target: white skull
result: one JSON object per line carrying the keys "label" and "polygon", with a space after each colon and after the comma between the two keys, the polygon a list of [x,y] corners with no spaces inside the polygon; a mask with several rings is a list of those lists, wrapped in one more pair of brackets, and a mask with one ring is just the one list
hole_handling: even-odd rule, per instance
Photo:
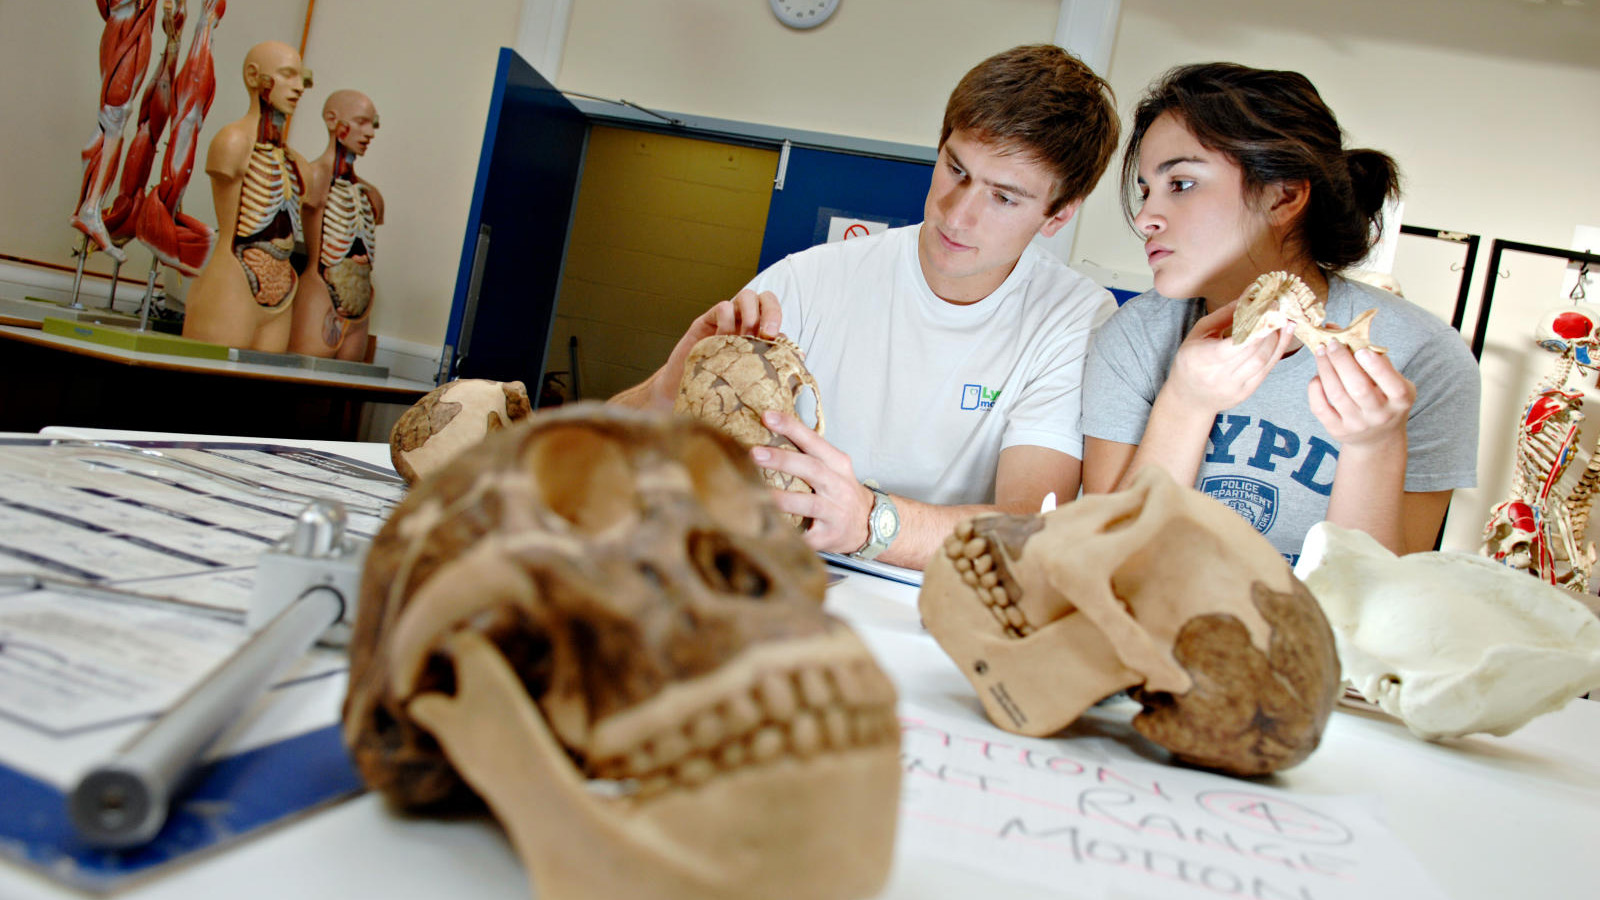
{"label": "white skull", "polygon": [[1562,306],[1552,310],[1543,317],[1535,330],[1535,339],[1542,348],[1557,353],[1565,353],[1570,347],[1576,365],[1590,368],[1600,365],[1600,305],[1583,303]]}
{"label": "white skull", "polygon": [[925,625],[974,686],[992,722],[1007,730],[1039,737],[1057,732],[1102,698],[1129,687],[1146,709],[1132,721],[1136,729],[1189,763],[1240,774],[1263,774],[1298,763],[1315,748],[1337,698],[1339,675],[1332,634],[1313,600],[1269,542],[1233,511],[1205,495],[1176,485],[1162,469],[1142,469],[1125,492],[1088,496],[1039,516],[987,516],[964,522],[928,564],[919,603]]}
{"label": "white skull", "polygon": [[821,611],[825,572],[800,535],[785,523],[747,456],[730,437],[688,420],[581,403],[538,415],[484,440],[412,490],[374,541],[368,557],[351,654],[351,687],[344,714],[346,740],[366,780],[405,807],[428,807],[481,797],[506,827],[541,896],[553,900],[647,896],[676,900],[777,896],[840,900],[875,893],[889,874],[898,802],[898,736],[893,687],[853,632]]}
{"label": "white skull", "polygon": [[1338,640],[1339,657],[1347,678],[1362,695],[1402,721],[1418,736],[1429,739],[1483,732],[1502,736],[1600,685],[1600,619],[1568,592],[1481,556],[1450,552],[1415,553],[1398,558],[1367,535],[1323,522],[1310,529],[1296,571],[1324,608]]}

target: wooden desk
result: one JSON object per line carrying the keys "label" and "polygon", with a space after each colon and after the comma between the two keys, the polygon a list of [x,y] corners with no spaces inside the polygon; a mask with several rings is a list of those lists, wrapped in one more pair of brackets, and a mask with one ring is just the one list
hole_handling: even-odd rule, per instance
{"label": "wooden desk", "polygon": [[327,440],[358,440],[366,405],[377,403],[411,405],[434,385],[405,379],[330,374],[258,364],[196,359],[125,350],[44,333],[36,329],[0,326],[0,431],[33,432],[52,424],[151,431],[224,433],[243,436]]}

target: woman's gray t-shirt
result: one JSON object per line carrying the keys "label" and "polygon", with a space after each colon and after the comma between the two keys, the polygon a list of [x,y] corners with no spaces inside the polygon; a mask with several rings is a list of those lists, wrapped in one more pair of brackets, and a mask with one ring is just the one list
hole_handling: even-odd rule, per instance
{"label": "woman's gray t-shirt", "polygon": [[[1304,348],[1279,362],[1250,398],[1216,416],[1195,486],[1236,510],[1264,534],[1285,557],[1296,560],[1308,528],[1325,517],[1340,448],[1310,411],[1306,391],[1317,370],[1312,354]],[[1422,308],[1377,288],[1335,276],[1329,278],[1328,322],[1344,324],[1366,309],[1378,308],[1371,331],[1373,343],[1387,348],[1392,363],[1416,388],[1417,396],[1407,424],[1408,454],[1405,491],[1428,492],[1475,486],[1480,386],[1477,365],[1458,332]],[[1129,444],[1141,442],[1153,402],[1169,373],[1179,345],[1203,312],[1201,300],[1173,300],[1151,291],[1126,302],[1098,331],[1089,349],[1084,378],[1082,431],[1085,436]]]}

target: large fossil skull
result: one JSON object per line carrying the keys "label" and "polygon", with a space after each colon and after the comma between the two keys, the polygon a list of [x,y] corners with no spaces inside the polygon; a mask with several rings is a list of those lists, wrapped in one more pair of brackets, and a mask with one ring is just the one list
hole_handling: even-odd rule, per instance
{"label": "large fossil skull", "polygon": [[459,379],[438,387],[421,398],[399,418],[390,433],[391,460],[397,472],[411,485],[443,467],[458,454],[491,434],[530,414],[532,409],[526,389],[521,381],[503,382],[479,379]]}
{"label": "large fossil skull", "polygon": [[603,898],[861,897],[877,891],[889,872],[898,799],[898,737],[893,688],[854,633],[821,611],[825,572],[799,535],[785,524],[745,453],[722,433],[686,420],[581,404],[541,414],[486,439],[412,490],[371,545],[351,654],[351,686],[344,712],[345,738],[366,781],[405,807],[433,807],[480,796],[506,827],[542,898]]}
{"label": "large fossil skull", "polygon": [[1334,631],[1345,676],[1364,697],[1401,720],[1418,736],[1429,739],[1481,732],[1505,736],[1538,715],[1561,708],[1568,701],[1600,687],[1600,620],[1571,593],[1488,559],[1466,553],[1428,552],[1397,557],[1364,533],[1321,522],[1310,529],[1296,569],[1327,614]]}
{"label": "large fossil skull", "polygon": [[[717,335],[700,340],[690,351],[673,409],[723,430],[746,447],[765,446],[794,449],[791,441],[770,431],[760,420],[766,411],[791,412],[822,436],[825,423],[818,395],[818,387],[797,347],[784,335],[772,340],[736,335]],[[811,492],[811,486],[797,477],[774,470],[763,470],[762,475],[772,487],[786,491]],[[789,517],[803,528],[810,523],[797,517]]]}
{"label": "large fossil skull", "polygon": [[983,516],[961,524],[927,566],[919,603],[926,626],[974,686],[991,721],[1006,730],[1040,737],[1059,731],[1104,697],[1128,688],[1145,709],[1132,720],[1135,728],[1183,761],[1236,774],[1263,774],[1293,765],[1314,751],[1337,697],[1339,674],[1332,633],[1315,602],[1271,545],[1236,513],[1205,495],[1176,485],[1163,470],[1142,469],[1125,492],[1088,496],[1041,516]]}

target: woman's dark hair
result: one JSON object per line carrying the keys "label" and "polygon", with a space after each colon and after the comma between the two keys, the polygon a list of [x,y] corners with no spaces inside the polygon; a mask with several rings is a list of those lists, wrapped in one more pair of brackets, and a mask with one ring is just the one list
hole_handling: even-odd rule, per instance
{"label": "woman's dark hair", "polygon": [[1241,167],[1247,196],[1254,197],[1271,184],[1304,180],[1310,184],[1310,199],[1298,224],[1296,236],[1311,259],[1329,271],[1349,267],[1364,257],[1382,232],[1382,212],[1386,199],[1399,196],[1399,173],[1394,159],[1377,150],[1343,148],[1343,131],[1311,82],[1298,72],[1256,69],[1232,63],[1209,63],[1175,67],[1152,86],[1138,105],[1122,163],[1123,209],[1131,223],[1134,217],[1139,147],[1149,127],[1162,113],[1171,112],[1205,148],[1228,156]]}

